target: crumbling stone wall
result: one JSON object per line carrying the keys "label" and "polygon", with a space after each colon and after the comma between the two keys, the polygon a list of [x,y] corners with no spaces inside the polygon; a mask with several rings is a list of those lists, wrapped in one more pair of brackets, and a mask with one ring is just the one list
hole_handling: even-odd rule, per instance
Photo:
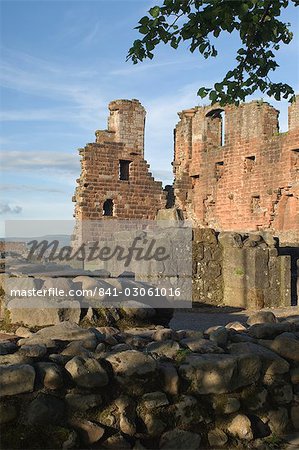
{"label": "crumbling stone wall", "polygon": [[295,292],[291,293],[291,257],[288,255],[279,255],[277,242],[270,236],[264,235],[264,239],[261,235],[251,234],[246,236],[235,233],[228,233],[222,232],[218,238],[223,251],[223,260],[222,271],[224,283],[223,298],[223,303],[227,305],[234,306],[257,309],[268,307],[291,306],[292,300],[292,295],[296,296]]}
{"label": "crumbling stone wall", "polygon": [[79,220],[97,220],[109,217],[139,219],[154,219],[158,210],[165,206],[166,200],[162,187],[162,183],[155,181],[149,170],[149,165],[144,159],[144,136],[145,110],[138,100],[116,100],[109,104],[110,115],[108,121],[108,130],[102,131],[96,131],[96,142],[87,144],[84,148],[79,150],[81,157],[81,173],[73,200],[76,204],[75,209],[75,218]]}
{"label": "crumbling stone wall", "polygon": [[244,325],[237,322],[229,323],[224,327],[210,327],[203,332],[185,329],[178,331],[162,327],[132,328],[121,331],[113,327],[91,327],[84,329],[67,321],[34,333],[23,327],[17,329],[15,339],[0,343],[0,374],[1,448],[128,448],[193,450],[223,448],[250,448],[271,450],[274,442],[282,449],[285,443],[279,437],[299,431],[299,362],[298,319],[280,321],[270,312],[254,314]]}
{"label": "crumbling stone wall", "polygon": [[193,220],[198,226],[211,227],[217,230],[232,230],[245,232],[260,230],[270,230],[288,242],[299,242],[299,99],[289,107],[289,132],[279,134],[278,125],[278,111],[267,103],[258,100],[238,107],[232,105],[222,108],[218,106],[196,107],[179,113],[180,120],[175,129],[174,175],[175,179],[174,188],[177,206],[184,212],[185,217]]}
{"label": "crumbling stone wall", "polygon": [[291,270],[291,256],[286,254],[280,254],[278,242],[270,234],[240,234],[233,232],[224,232],[218,233],[211,229],[204,229],[198,228],[193,231],[193,301],[212,304],[222,304],[231,306],[258,309],[269,307],[290,306],[297,296],[296,290],[292,291]]}
{"label": "crumbling stone wall", "polygon": [[192,257],[193,263],[193,301],[198,302],[209,303],[218,305],[223,303],[223,251],[218,241],[217,236],[214,230],[206,228],[207,229],[198,228],[193,230],[193,240],[192,245],[193,253]]}
{"label": "crumbling stone wall", "polygon": [[[289,305],[291,301],[290,258],[286,255],[278,255],[276,247],[263,238],[259,241],[245,233],[267,231],[280,237],[281,242],[299,243],[299,100],[289,107],[289,132],[278,133],[278,112],[267,103],[256,101],[236,107],[232,105],[222,108],[216,106],[198,107],[183,111],[179,115],[181,119],[175,130],[174,189],[176,207],[202,231],[195,229],[193,247],[193,300],[258,308],[269,306]],[[89,144],[80,150],[82,171],[73,200],[76,202],[75,215],[77,220],[94,220],[114,217],[122,219],[154,219],[163,208],[174,206],[169,194],[167,204],[161,183],[155,181],[148,171],[149,166],[144,159],[144,134],[145,110],[138,100],[116,100],[109,104],[108,130],[96,132],[96,143]],[[214,228],[216,232],[237,231],[244,235],[227,240],[221,240],[208,228]]]}

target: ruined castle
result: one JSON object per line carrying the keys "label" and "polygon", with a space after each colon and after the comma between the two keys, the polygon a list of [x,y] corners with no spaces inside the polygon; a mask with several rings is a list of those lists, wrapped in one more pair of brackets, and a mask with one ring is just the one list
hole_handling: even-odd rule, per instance
{"label": "ruined castle", "polygon": [[[197,226],[213,228],[218,231],[231,230],[246,232],[261,230],[267,230],[294,242],[299,242],[299,100],[289,107],[289,132],[279,134],[278,121],[278,111],[267,103],[260,101],[254,101],[237,107],[230,105],[223,108],[217,106],[197,107],[179,112],[180,120],[175,129],[175,148],[173,161],[175,206]],[[81,173],[73,200],[75,204],[75,218],[81,220],[104,219],[108,217],[143,219],[154,219],[159,209],[166,208],[166,194],[160,182],[155,181],[144,158],[144,142],[145,110],[138,100],[116,100],[109,104],[108,130],[96,132],[96,142],[87,144],[84,149],[80,149],[81,161]]]}
{"label": "ruined castle", "polygon": [[213,228],[217,230],[232,230],[244,232],[260,230],[268,230],[282,237],[288,235],[289,240],[299,240],[299,101],[289,106],[289,132],[279,134],[278,121],[278,111],[267,103],[256,101],[246,104],[221,108],[213,106],[192,108],[179,113],[180,121],[175,129],[174,186],[177,207],[184,211],[185,216],[191,218],[200,226]]}
{"label": "ruined castle", "polygon": [[[228,305],[260,308],[264,306],[285,306],[298,303],[299,291],[298,265],[299,231],[299,96],[296,101],[289,108],[289,130],[285,133],[279,133],[278,122],[278,111],[263,101],[254,101],[237,107],[232,105],[222,108],[216,105],[192,108],[179,113],[180,120],[175,129],[175,145],[173,166],[174,184],[164,190],[160,182],[155,181],[144,158],[144,140],[145,110],[138,100],[116,100],[109,104],[108,130],[96,132],[96,141],[79,150],[81,157],[81,173],[73,200],[75,204],[75,216],[77,223],[115,218],[126,219],[146,219],[182,217],[191,220],[194,227],[193,238],[193,300]],[[231,238],[225,237],[221,231],[231,231]],[[272,237],[279,237],[282,248]]]}
{"label": "ruined castle", "polygon": [[84,148],[79,150],[81,157],[81,173],[73,200],[76,204],[75,209],[75,217],[79,220],[96,220],[114,217],[121,219],[127,218],[138,219],[155,219],[158,210],[165,207],[166,198],[162,187],[162,183],[155,181],[144,158],[144,142],[145,110],[138,100],[116,100],[109,104],[110,115],[108,119],[108,129],[104,131],[96,131],[96,142],[88,144]]}

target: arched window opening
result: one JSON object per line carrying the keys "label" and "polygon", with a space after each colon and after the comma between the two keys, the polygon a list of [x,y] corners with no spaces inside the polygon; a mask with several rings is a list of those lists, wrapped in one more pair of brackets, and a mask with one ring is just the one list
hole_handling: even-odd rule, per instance
{"label": "arched window opening", "polygon": [[103,216],[113,216],[114,203],[112,199],[107,199],[103,204]]}
{"label": "arched window opening", "polygon": [[211,111],[206,115],[207,121],[207,128],[206,126],[207,134],[207,140],[209,144],[216,146],[225,146],[225,111],[221,109],[216,109]]}

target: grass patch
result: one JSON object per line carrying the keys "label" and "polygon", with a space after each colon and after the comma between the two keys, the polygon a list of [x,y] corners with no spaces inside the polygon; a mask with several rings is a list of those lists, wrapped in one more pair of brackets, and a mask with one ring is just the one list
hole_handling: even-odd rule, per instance
{"label": "grass patch", "polygon": [[174,357],[175,361],[179,364],[181,364],[185,361],[186,357],[192,353],[193,352],[189,349],[179,349]]}

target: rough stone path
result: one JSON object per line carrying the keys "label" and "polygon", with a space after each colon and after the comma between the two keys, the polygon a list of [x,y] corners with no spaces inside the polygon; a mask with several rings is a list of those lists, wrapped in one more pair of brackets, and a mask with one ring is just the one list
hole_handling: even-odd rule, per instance
{"label": "rough stone path", "polygon": [[[201,306],[186,310],[179,309],[174,312],[174,316],[170,323],[170,327],[176,330],[183,329],[189,329],[202,331],[212,326],[220,325],[225,326],[227,323],[237,321],[241,323],[246,323],[248,317],[254,313],[254,310],[247,310],[239,308],[223,307],[212,307]],[[294,307],[278,308],[266,308],[262,311],[271,311],[279,318],[294,317],[299,316],[299,306],[292,306]]]}

